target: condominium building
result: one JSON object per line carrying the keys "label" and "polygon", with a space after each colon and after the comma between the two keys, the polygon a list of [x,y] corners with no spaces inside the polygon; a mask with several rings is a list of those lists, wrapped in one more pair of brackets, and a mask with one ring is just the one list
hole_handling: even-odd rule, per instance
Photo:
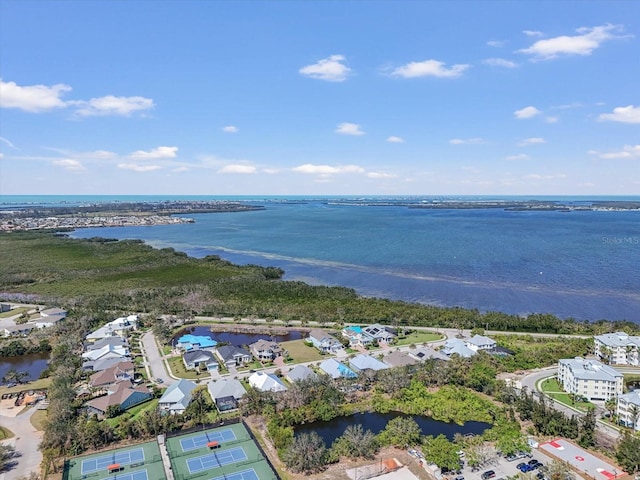
{"label": "condominium building", "polygon": [[620,332],[610,333],[599,335],[594,337],[595,349],[595,354],[600,358],[612,365],[629,365],[636,366],[640,365],[639,350],[640,352],[640,336],[631,336],[622,331]]}
{"label": "condominium building", "polygon": [[558,381],[562,384],[565,391],[572,394],[587,398],[588,400],[605,401],[612,397],[616,397],[623,393],[623,375],[614,369],[595,360],[586,359],[581,357],[577,357],[573,359],[560,359],[558,366]]}
{"label": "condominium building", "polygon": [[628,427],[633,428],[636,430],[640,431],[640,390],[636,390],[629,393],[618,396],[617,411],[616,411],[620,423]]}

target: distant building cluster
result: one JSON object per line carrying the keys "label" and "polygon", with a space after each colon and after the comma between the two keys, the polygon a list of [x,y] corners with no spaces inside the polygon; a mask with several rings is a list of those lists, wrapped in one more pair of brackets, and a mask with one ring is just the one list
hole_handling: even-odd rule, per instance
{"label": "distant building cluster", "polygon": [[[0,333],[5,337],[15,337],[26,336],[33,330],[50,327],[66,319],[67,313],[64,309],[57,308],[49,308],[41,310],[36,310],[32,313],[28,312],[24,314],[29,316],[29,320],[25,323],[17,323],[0,328]],[[0,303],[0,312],[10,312],[13,306],[6,303]]]}
{"label": "distant building cluster", "polygon": [[160,215],[147,215],[143,216],[129,215],[123,216],[117,215],[115,216],[75,216],[53,217],[36,217],[18,218],[0,219],[0,231],[16,231],[50,229],[67,229],[102,227],[127,226],[147,226],[172,224],[193,223],[192,219]]}

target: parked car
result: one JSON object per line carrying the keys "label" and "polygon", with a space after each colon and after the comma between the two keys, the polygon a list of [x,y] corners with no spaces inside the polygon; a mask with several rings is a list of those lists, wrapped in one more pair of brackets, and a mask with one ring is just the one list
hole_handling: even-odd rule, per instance
{"label": "parked car", "polygon": [[527,464],[523,462],[520,463],[515,467],[519,470],[525,465]]}
{"label": "parked car", "polygon": [[459,475],[455,477],[454,480],[465,480],[464,476],[460,475]]}
{"label": "parked car", "polygon": [[514,461],[520,458],[522,458],[518,456],[513,454],[510,454],[506,456],[505,459],[510,462]]}
{"label": "parked car", "polygon": [[481,476],[482,480],[487,480],[495,477],[496,475],[495,471],[491,470],[484,472]]}
{"label": "parked car", "polygon": [[523,473],[525,473],[533,471],[534,469],[531,465],[523,463],[518,469]]}
{"label": "parked car", "polygon": [[538,460],[534,458],[534,459],[529,460],[528,463],[529,465],[533,465],[539,463],[539,461]]}
{"label": "parked car", "polygon": [[164,383],[164,382],[162,378],[156,378],[155,381],[160,384]]}

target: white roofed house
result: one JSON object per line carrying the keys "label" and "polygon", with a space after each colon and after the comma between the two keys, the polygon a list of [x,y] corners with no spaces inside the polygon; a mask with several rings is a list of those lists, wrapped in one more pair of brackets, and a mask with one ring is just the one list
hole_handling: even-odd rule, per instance
{"label": "white roofed house", "polygon": [[301,381],[309,379],[315,379],[319,376],[312,370],[308,367],[304,365],[297,365],[288,372],[285,377],[288,381],[292,383],[297,381]]}
{"label": "white roofed house", "polygon": [[102,327],[87,335],[86,338],[89,342],[94,342],[102,338],[114,336],[125,336],[127,331],[137,329],[138,321],[138,315],[130,315],[126,317],[120,317],[113,321],[108,323]]}
{"label": "white roofed house", "polygon": [[558,381],[562,384],[565,391],[572,394],[586,398],[591,401],[604,401],[618,396],[622,394],[624,385],[623,379],[623,375],[614,369],[595,360],[586,359],[581,357],[577,357],[573,359],[561,359],[558,363]]}
{"label": "white roofed house", "polygon": [[481,335],[476,334],[471,338],[465,341],[465,346],[475,352],[482,351],[493,351],[497,345],[496,341],[488,337]]}
{"label": "white roofed house", "polygon": [[377,371],[384,370],[389,368],[389,366],[377,359],[368,355],[360,354],[354,357],[349,363],[353,371],[357,373],[361,372],[365,370],[370,370]]}
{"label": "white roofed house", "polygon": [[319,329],[314,329],[309,332],[308,340],[322,353],[336,353],[343,349],[342,343],[335,338],[324,331]]}
{"label": "white roofed house", "polygon": [[255,358],[260,361],[273,361],[278,357],[286,355],[286,351],[284,351],[280,345],[276,342],[261,339],[256,342],[250,345],[249,346],[250,351]]}
{"label": "white roofed house", "polygon": [[195,383],[184,379],[182,379],[167,388],[167,389],[159,400],[158,409],[169,412],[173,414],[180,413],[184,413],[192,398],[192,392],[197,386]]}
{"label": "white roofed house", "polygon": [[67,311],[59,308],[49,308],[39,312],[40,317],[32,320],[29,322],[34,324],[38,328],[46,328],[52,326],[65,319],[67,315]]}
{"label": "white roofed house", "polygon": [[287,387],[283,383],[276,375],[272,374],[267,374],[263,372],[254,372],[248,379],[249,385],[259,391],[266,392],[264,391],[279,392],[286,391]]}
{"label": "white roofed house", "polygon": [[465,358],[469,358],[476,355],[477,351],[470,349],[467,345],[465,341],[455,338],[453,338],[446,341],[441,351],[446,355],[450,357],[455,354],[459,355],[461,357]]}
{"label": "white roofed house", "polygon": [[115,345],[107,344],[102,347],[94,350],[88,350],[82,354],[82,358],[88,361],[93,361],[102,360],[110,358],[123,358],[129,356],[129,351],[128,347],[121,345]]}
{"label": "white roofed house", "polygon": [[613,365],[623,365],[640,366],[640,336],[631,336],[621,330],[620,332],[610,333],[595,336],[594,340],[595,354],[607,363]]}

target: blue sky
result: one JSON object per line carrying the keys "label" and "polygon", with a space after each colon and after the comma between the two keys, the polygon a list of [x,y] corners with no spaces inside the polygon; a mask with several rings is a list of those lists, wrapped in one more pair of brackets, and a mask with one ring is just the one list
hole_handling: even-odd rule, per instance
{"label": "blue sky", "polygon": [[271,2],[233,1],[55,1],[3,0],[0,4],[0,194],[270,194],[443,195],[448,194],[567,195],[640,194],[640,1],[522,2],[446,1],[293,1]]}

